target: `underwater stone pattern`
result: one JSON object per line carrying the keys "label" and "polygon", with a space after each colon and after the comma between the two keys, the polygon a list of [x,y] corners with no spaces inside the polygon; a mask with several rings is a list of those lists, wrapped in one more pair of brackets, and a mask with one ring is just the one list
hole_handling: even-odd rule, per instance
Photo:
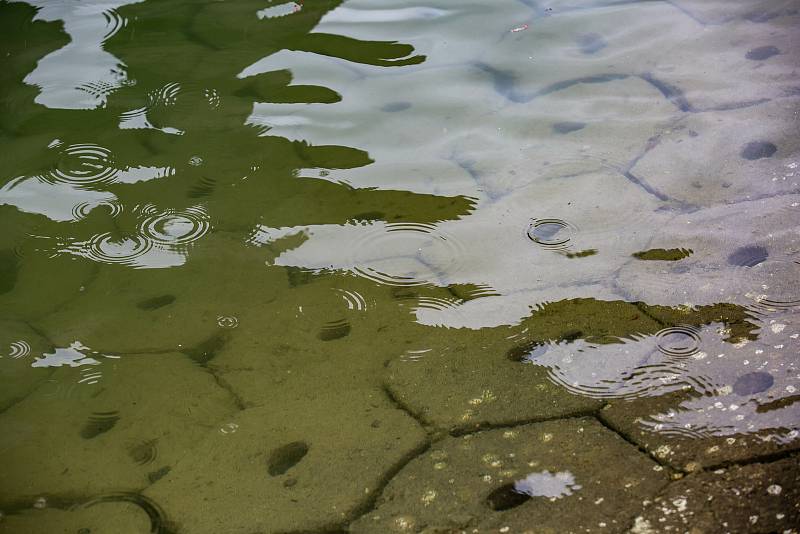
{"label": "underwater stone pattern", "polygon": [[[228,532],[232,533],[306,531],[330,531],[353,519],[368,507],[385,482],[386,477],[422,449],[427,441],[426,435],[413,419],[397,408],[383,405],[372,407],[361,402],[343,406],[334,399],[327,398],[316,403],[288,403],[278,412],[271,407],[246,409],[219,426],[165,477],[146,490],[144,494],[162,505],[179,532],[208,533]],[[202,492],[203,507],[197,507],[197,490]]]}
{"label": "underwater stone pattern", "polygon": [[[543,532],[582,532],[605,522],[606,531],[623,532],[628,515],[641,506],[641,501],[653,497],[668,481],[667,471],[593,419],[578,418],[491,430],[458,437],[450,437],[432,445],[428,451],[408,464],[388,485],[374,511],[367,514],[351,526],[352,532],[455,531],[476,527],[478,532],[522,532],[534,527]],[[518,493],[505,489],[512,484]],[[624,472],[618,471],[621,464],[625,465]]]}
{"label": "underwater stone pattern", "polygon": [[[182,354],[170,353],[159,355],[128,355],[99,363],[100,356],[62,350],[51,354],[50,359],[60,359],[61,367],[54,371],[52,380],[42,384],[23,400],[0,413],[0,425],[17,431],[0,435],[0,445],[4,466],[0,478],[0,508],[15,507],[21,503],[34,503],[37,498],[50,495],[67,500],[86,498],[120,490],[131,491],[141,490],[170,471],[178,460],[212,429],[223,423],[237,408],[230,394],[218,386],[211,375]],[[138,377],[135,383],[125,378],[131,375]],[[34,415],[48,412],[48,419]]]}
{"label": "underwater stone pattern", "polygon": [[686,530],[704,532],[795,532],[800,521],[800,510],[798,506],[800,487],[800,472],[797,455],[770,463],[760,463],[692,474],[670,485],[654,499],[647,502],[641,515],[636,517],[631,534],[649,534],[661,532],[682,532]]}
{"label": "underwater stone pattern", "polygon": [[[622,400],[575,394],[539,367],[513,359],[515,349],[553,342],[568,348],[578,339],[601,335],[607,313],[637,322],[633,332],[652,334],[673,322],[631,304],[592,307],[583,318],[599,327],[544,324],[530,339],[439,328],[430,334],[435,351],[415,357],[414,346],[392,329],[391,313],[372,323],[349,311],[329,318],[307,306],[304,273],[262,269],[284,251],[235,248],[248,258],[218,258],[200,241],[183,269],[220,284],[200,291],[159,270],[150,271],[146,291],[120,268],[56,258],[62,276],[57,282],[39,275],[36,256],[16,275],[18,259],[11,253],[0,254],[0,266],[15,282],[0,291],[3,343],[27,339],[19,360],[2,355],[0,374],[15,387],[0,393],[0,425],[22,429],[13,437],[0,435],[0,533],[55,532],[174,533],[265,532],[437,532],[468,528],[480,532],[582,532],[588,529],[642,534],[674,530],[786,531],[797,525],[797,456],[798,439],[780,424],[800,401],[788,393],[791,347],[775,348],[767,330],[797,329],[796,313],[766,308],[771,320],[760,341],[707,334],[723,322],[708,326],[703,338],[732,359],[730,380],[715,390],[776,418],[776,427],[717,435],[653,431],[641,421],[698,400],[687,391]],[[413,86],[397,103],[361,100],[401,119],[432,86],[482,77],[481,105],[452,115],[451,131],[483,119],[487,109],[509,134],[526,135],[532,142],[521,150],[475,131],[458,139],[441,140],[441,123],[419,123],[417,139],[365,171],[353,170],[347,178],[358,184],[386,162],[409,189],[438,192],[437,177],[482,192],[486,219],[463,230],[484,235],[471,260],[474,271],[437,284],[461,285],[481,277],[504,294],[462,299],[457,290],[404,289],[382,296],[392,303],[421,296],[456,298],[464,314],[459,326],[480,327],[496,312],[518,321],[538,315],[526,303],[549,301],[547,283],[521,285],[518,275],[550,250],[519,251],[503,272],[482,271],[478,256],[509,248],[507,227],[491,234],[497,220],[523,227],[535,199],[545,211],[580,223],[574,253],[546,263],[541,279],[562,281],[553,294],[688,307],[725,302],[744,306],[763,296],[800,302],[800,295],[768,281],[798,259],[797,76],[788,74],[799,49],[789,38],[798,10],[789,2],[675,0],[640,4],[598,0],[590,2],[505,2],[484,32],[505,37],[492,48],[444,25],[433,58],[447,57],[448,64],[387,79],[364,78],[362,93],[382,94],[399,79]],[[547,206],[547,199],[568,186],[607,193],[577,206]],[[638,261],[632,253],[655,249],[690,248],[694,253],[674,262]],[[416,218],[402,211],[404,197],[387,200],[381,213],[362,212],[360,220]],[[439,175],[417,171],[406,162],[415,157],[416,141],[425,157],[444,156]],[[592,231],[607,238],[645,223],[653,226],[591,254]],[[295,299],[300,315],[265,319],[262,303]],[[58,389],[46,381],[52,371],[60,384],[76,384],[102,371],[104,389]],[[298,346],[276,345],[270,333],[290,327],[301,316]],[[18,361],[31,362],[26,350],[63,362],[58,369],[17,368]],[[346,364],[332,360],[325,348],[338,342],[368,349],[349,354]],[[228,260],[255,267],[237,276],[258,280],[254,285],[239,284],[226,269]],[[602,253],[626,258],[622,268],[596,271]],[[520,66],[518,51],[540,42],[554,49],[533,51],[530,65]],[[397,348],[387,355],[367,341],[379,331]],[[448,324],[450,316],[405,308],[431,324]],[[578,105],[588,94],[604,98],[603,114]],[[136,389],[113,383],[115,373],[140,376]],[[55,409],[54,424],[38,428],[35,413]],[[507,23],[535,19],[530,29],[509,35]],[[618,213],[617,227],[597,229],[610,213]],[[758,349],[768,365],[744,367]],[[125,407],[137,402],[137,421],[126,416]],[[11,237],[3,236],[3,252],[19,246]],[[236,227],[240,220],[222,220],[217,228]],[[753,283],[753,297],[741,294],[745,283]],[[93,309],[113,310],[108,316],[90,316]],[[637,22],[619,29],[620,16]],[[159,359],[159,373],[149,371],[152,359]],[[692,191],[680,185],[691,175]],[[228,239],[221,231],[207,240]]]}

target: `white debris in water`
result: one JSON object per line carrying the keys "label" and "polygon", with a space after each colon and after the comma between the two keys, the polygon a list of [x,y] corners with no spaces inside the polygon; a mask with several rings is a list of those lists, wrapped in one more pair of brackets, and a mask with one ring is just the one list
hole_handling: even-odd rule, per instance
{"label": "white debris in water", "polygon": [[781,332],[785,329],[786,325],[781,323],[775,323],[771,325],[770,324],[770,328],[774,334],[775,332],[776,334]]}
{"label": "white debris in water", "polygon": [[546,470],[538,473],[530,473],[525,479],[517,480],[514,484],[514,489],[518,492],[534,497],[547,497],[552,500],[572,495],[573,491],[581,490],[582,486],[575,483],[575,478],[573,474],[567,471],[552,473]]}
{"label": "white debris in water", "polygon": [[767,488],[767,492],[771,495],[780,495],[782,491],[782,487],[781,486],[776,484],[772,484]]}
{"label": "white debris in water", "polygon": [[672,454],[672,450],[670,446],[666,445],[661,445],[654,451],[656,456],[660,458],[663,458],[671,454]]}
{"label": "white debris in water", "polygon": [[672,503],[676,508],[678,512],[684,512],[687,508],[687,499],[684,497],[680,497],[673,500]]}
{"label": "white debris in water", "polygon": [[657,534],[657,532],[652,526],[649,521],[640,516],[636,517],[634,525],[631,530],[631,534]]}
{"label": "white debris in water", "polygon": [[220,428],[220,432],[223,434],[230,434],[234,433],[238,430],[239,426],[238,424],[234,423],[231,422],[224,425]]}

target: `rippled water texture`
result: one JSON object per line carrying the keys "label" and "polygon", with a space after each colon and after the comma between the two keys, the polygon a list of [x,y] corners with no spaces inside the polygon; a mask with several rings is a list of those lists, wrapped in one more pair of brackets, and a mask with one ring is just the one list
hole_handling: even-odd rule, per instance
{"label": "rippled water texture", "polygon": [[502,532],[695,532],[793,532],[799,523],[800,377],[800,4],[795,0],[502,0],[484,1],[334,0],[0,0],[0,533],[7,533]]}

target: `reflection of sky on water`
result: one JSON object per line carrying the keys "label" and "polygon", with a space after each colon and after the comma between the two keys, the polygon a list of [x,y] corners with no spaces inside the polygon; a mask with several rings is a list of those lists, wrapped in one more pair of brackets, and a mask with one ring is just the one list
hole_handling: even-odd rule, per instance
{"label": "reflection of sky on water", "polygon": [[552,473],[548,471],[541,471],[543,472],[531,473],[523,479],[515,481],[514,488],[517,492],[533,497],[543,497],[552,499],[556,499],[571,495],[576,491],[580,490],[582,486],[576,483],[574,475],[567,471]]}
{"label": "reflection of sky on water", "polygon": [[[612,81],[593,88],[602,107],[582,110],[578,104],[588,100],[579,83],[543,93],[520,94],[514,78],[488,68],[475,68],[476,61],[490,60],[506,68],[505,58],[537,29],[510,37],[508,23],[528,11],[521,5],[502,3],[487,21],[486,36],[447,40],[460,17],[482,17],[482,11],[467,5],[451,10],[428,7],[375,9],[363,3],[350,2],[326,14],[315,31],[365,40],[383,38],[389,23],[397,38],[429,54],[425,63],[398,68],[405,57],[383,67],[301,50],[281,50],[243,68],[238,78],[289,70],[293,85],[321,86],[342,96],[336,104],[254,102],[247,124],[261,127],[261,134],[319,145],[335,143],[365,150],[375,162],[355,169],[300,168],[295,174],[359,188],[391,189],[476,199],[476,209],[461,219],[427,224],[384,222],[309,225],[279,228],[256,226],[247,243],[264,246],[297,234],[305,238],[270,263],[315,271],[340,270],[385,285],[445,287],[460,284],[480,284],[486,295],[468,301],[421,298],[413,310],[419,324],[473,329],[518,324],[542,303],[574,298],[633,301],[631,290],[663,284],[681,289],[639,300],[672,305],[753,300],[748,291],[792,284],[724,258],[770,228],[755,214],[697,215],[633,184],[623,169],[649,145],[646,139],[676,113],[673,105],[643,80],[625,80],[624,99]],[[548,369],[554,381],[583,396],[626,398],[690,391],[702,394],[641,423],[663,432],[724,435],[780,428],[796,433],[798,375],[789,355],[798,353],[796,334],[765,325],[758,341],[739,345],[723,342],[719,324],[700,329],[698,350],[675,356],[660,351],[656,336],[642,336],[603,346],[585,341],[548,345],[528,361]],[[37,102],[51,108],[102,109],[110,93],[128,81],[123,62],[104,50],[104,42],[126,23],[114,10],[129,2],[52,2],[32,0],[42,20],[62,20],[72,42],[42,59],[25,81],[41,88]],[[106,160],[77,161],[60,174],[18,177],[0,189],[0,202],[59,222],[78,221],[98,206],[134,211],[139,207],[120,207],[116,196],[80,181],[88,175],[106,183],[135,183],[173,176],[172,168],[151,166],[116,168],[111,153]],[[136,268],[165,268],[184,264],[189,245],[210,231],[210,216],[200,204],[179,213],[166,209],[141,215],[136,235],[119,235],[111,231],[63,244],[57,251],[109,264],[120,263]],[[561,82],[557,66],[578,79],[585,74],[585,58],[543,53],[520,70],[522,78],[542,73],[543,82]],[[679,264],[644,265],[631,256],[649,247],[661,230],[697,253]],[[569,248],[554,251],[526,238],[525,231],[536,217],[568,222]],[[519,481],[532,492],[549,484],[574,484],[574,480],[544,472]],[[119,129],[153,128],[143,107],[122,114]],[[290,2],[253,13],[260,19],[288,17],[303,7]],[[556,137],[549,123],[575,114],[584,126]],[[173,99],[187,89],[172,81],[148,96],[151,105],[161,94]],[[708,220],[728,226],[708,237]],[[604,124],[605,135],[593,134],[591,121]],[[632,110],[640,110],[636,129],[629,126]],[[184,134],[176,128],[162,127],[163,134]],[[424,35],[442,29],[434,44]],[[526,99],[524,111],[509,103]],[[596,249],[590,257],[568,255]],[[553,238],[552,227],[539,241]]]}
{"label": "reflection of sky on water", "polygon": [[70,43],[40,60],[35,70],[25,79],[26,83],[38,86],[41,90],[36,102],[51,108],[74,109],[95,109],[104,105],[108,94],[128,80],[121,61],[103,49],[103,43],[117,32],[127,22],[114,10],[124,5],[136,3],[143,0],[91,1],[70,0],[57,2],[46,0],[30,0],[26,2],[40,9],[35,19],[50,21],[63,21],[65,31],[72,38]]}
{"label": "reflection of sky on water", "polygon": [[551,379],[577,394],[612,399],[661,396],[669,393],[684,392],[688,395],[673,407],[642,422],[644,426],[660,432],[694,436],[726,436],[772,429],[777,440],[792,439],[800,429],[797,400],[800,389],[800,371],[794,358],[800,351],[796,316],[788,315],[774,319],[762,326],[758,341],[725,342],[726,330],[720,325],[709,325],[699,330],[699,343],[696,351],[679,356],[666,354],[658,348],[657,336],[648,336],[612,344],[599,345],[580,340],[570,343],[544,345],[533,350],[525,363],[547,368]]}

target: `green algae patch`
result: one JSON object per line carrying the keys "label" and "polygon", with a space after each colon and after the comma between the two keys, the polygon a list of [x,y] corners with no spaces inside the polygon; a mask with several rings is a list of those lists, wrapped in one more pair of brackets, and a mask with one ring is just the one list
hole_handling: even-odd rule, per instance
{"label": "green algae patch", "polygon": [[688,257],[694,252],[690,249],[677,248],[673,249],[651,249],[634,253],[632,256],[640,260],[651,261],[678,261]]}
{"label": "green algae patch", "polygon": [[566,257],[571,259],[578,258],[582,258],[591,256],[596,255],[598,251],[595,249],[588,249],[575,252],[565,253]]}

